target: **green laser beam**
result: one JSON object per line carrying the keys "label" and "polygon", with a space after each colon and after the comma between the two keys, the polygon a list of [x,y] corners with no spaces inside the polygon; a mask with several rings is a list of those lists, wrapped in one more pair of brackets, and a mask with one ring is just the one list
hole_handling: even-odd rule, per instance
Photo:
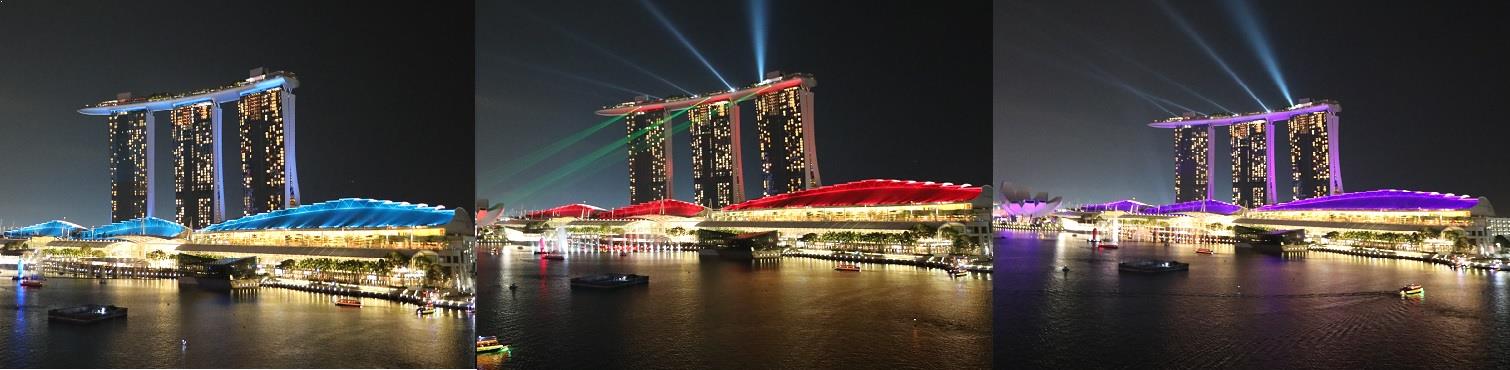
{"label": "green laser beam", "polygon": [[[504,196],[506,202],[518,203],[522,200],[528,198],[543,189],[559,182],[564,178],[575,174],[594,162],[615,151],[620,151],[631,141],[645,135],[652,129],[657,127],[686,113],[691,107],[676,110],[673,114],[664,117],[652,125],[647,126],[609,144],[601,147],[560,167],[559,167]],[[677,127],[673,127],[673,134]]]}
{"label": "green laser beam", "polygon": [[483,174],[478,178],[495,179],[487,187],[493,187],[517,174],[538,164],[546,158],[554,155],[584,140],[588,137],[624,118],[624,115],[615,116],[560,139],[542,148],[508,162],[503,166]]}

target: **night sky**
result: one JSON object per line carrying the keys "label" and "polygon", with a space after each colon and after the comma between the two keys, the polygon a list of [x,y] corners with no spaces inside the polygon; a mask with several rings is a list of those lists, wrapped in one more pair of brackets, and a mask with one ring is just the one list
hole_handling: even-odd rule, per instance
{"label": "night sky", "polygon": [[[1341,102],[1341,162],[1345,190],[1350,192],[1389,188],[1486,196],[1510,208],[1510,174],[1504,170],[1503,104],[1507,99],[1502,41],[1510,35],[1501,18],[1502,10],[1405,2],[1367,8],[1358,2],[1265,1],[1248,4],[1293,97],[1329,98]],[[1105,81],[1119,81],[1155,96],[1208,113],[1220,109],[1156,75],[1160,74],[1234,111],[1259,111],[1259,105],[1154,2],[999,2],[995,8],[994,65],[995,179],[1066,197],[1067,203],[1098,202],[1134,197],[1153,204],[1173,199],[1172,132],[1145,124],[1170,115],[1127,90]],[[1232,6],[1244,3],[1229,1],[1182,1],[1169,3],[1270,108],[1288,105],[1251,45]],[[1225,132],[1219,133],[1217,199],[1231,201]],[[1288,180],[1288,151],[1281,145],[1277,164]],[[1281,200],[1289,200],[1286,182],[1281,182]]]}
{"label": "night sky", "polygon": [[[304,204],[345,197],[362,197],[472,208],[472,121],[468,96],[473,86],[471,4],[397,6],[328,2],[282,1],[234,2],[160,2],[32,1],[7,0],[0,4],[0,217],[6,225],[23,226],[60,217],[87,226],[109,223],[109,183],[106,118],[75,113],[84,105],[114,98],[117,92],[131,91],[137,96],[218,86],[246,78],[249,70],[259,66],[296,73],[302,85],[293,91],[297,97],[297,160]],[[166,111],[157,113],[156,217],[173,219],[172,145]],[[240,169],[234,104],[224,104],[227,218],[241,215]]]}
{"label": "night sky", "polygon": [[[638,1],[605,1],[586,4],[578,2],[483,2],[477,5],[477,150],[479,196],[506,204],[510,212],[583,202],[611,209],[628,203],[626,152],[621,146],[594,160],[589,154],[626,136],[622,121],[586,135],[584,139],[536,162],[525,160],[548,146],[605,120],[593,114],[599,107],[633,99],[639,92],[659,96],[683,93],[673,84],[696,93],[728,89]],[[771,1],[767,15],[766,70],[812,73],[816,78],[815,112],[819,168],[824,184],[879,178],[982,184],[989,182],[989,55],[988,2],[921,7],[909,2],[849,2]],[[653,3],[731,85],[744,86],[762,78],[757,63],[749,2],[657,1]],[[752,101],[741,106],[746,197],[758,198],[761,179]],[[684,130],[674,137],[675,198],[692,202],[689,135]],[[558,170],[581,160],[576,170]]]}

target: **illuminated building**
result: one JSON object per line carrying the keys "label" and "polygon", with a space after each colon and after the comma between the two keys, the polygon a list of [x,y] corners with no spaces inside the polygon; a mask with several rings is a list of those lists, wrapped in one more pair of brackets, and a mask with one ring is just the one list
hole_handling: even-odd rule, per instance
{"label": "illuminated building", "polygon": [[[1323,105],[1330,108],[1291,117],[1288,123],[1292,188],[1293,199],[1299,200],[1343,193],[1338,154],[1337,134],[1339,122],[1338,113],[1340,109],[1335,102]],[[1301,104],[1310,104],[1303,99]]]}
{"label": "illuminated building", "polygon": [[1492,236],[1488,230],[1490,219],[1496,214],[1487,198],[1440,193],[1397,190],[1375,190],[1335,195],[1329,195],[1266,206],[1251,210],[1235,222],[1240,225],[1288,229],[1306,229],[1313,238],[1330,232],[1365,231],[1376,233],[1409,234],[1432,228],[1438,232],[1459,228],[1465,237],[1481,247],[1492,246]]}
{"label": "illuminated building", "polygon": [[471,249],[475,233],[471,215],[464,210],[400,202],[353,198],[345,198],[262,213],[220,223],[194,232],[176,251],[232,257],[257,257],[271,265],[289,259],[326,258],[368,260],[380,260],[394,251],[412,258],[426,257],[442,268],[451,288],[467,293],[473,290],[474,258]]}
{"label": "illuminated building", "polygon": [[[814,118],[812,89],[817,83],[810,77],[800,79],[801,83],[760,93],[755,99],[758,140],[762,163],[764,196],[769,196],[814,188],[821,185],[817,161],[813,127]],[[768,78],[780,77],[779,72],[773,72]]]}
{"label": "illuminated building", "polygon": [[241,143],[245,210],[250,214],[298,205],[298,190],[294,150],[294,102],[291,90],[298,86],[298,80],[289,72],[269,72],[257,67],[249,78],[227,85],[178,93],[153,94],[146,97],[132,97],[130,93],[119,94],[116,99],[96,103],[79,110],[81,114],[108,117],[113,222],[152,216],[155,196],[153,188],[155,123],[153,112],[169,110],[173,125],[176,210],[178,220],[194,228],[225,219],[224,202],[221,104],[236,102],[240,111]]}
{"label": "illuminated building", "polygon": [[37,224],[5,231],[3,234],[5,238],[55,237],[60,238],[66,238],[84,229],[82,226],[66,221],[58,220],[54,220]]}
{"label": "illuminated building", "polygon": [[1229,125],[1231,157],[1232,199],[1234,204],[1248,208],[1253,208],[1272,203],[1273,193],[1272,156],[1270,155],[1273,129],[1271,124],[1265,119]]}
{"label": "illuminated building", "polygon": [[1232,170],[1234,201],[1240,205],[1251,207],[1278,202],[1275,154],[1275,124],[1286,121],[1290,151],[1291,189],[1295,200],[1343,193],[1337,137],[1339,105],[1336,101],[1301,99],[1300,103],[1280,111],[1207,116],[1193,113],[1152,122],[1151,127],[1173,129],[1175,133],[1176,200],[1183,202],[1209,198],[1213,192],[1212,184],[1215,130],[1216,126],[1230,126],[1233,165]]}
{"label": "illuminated building", "polygon": [[244,93],[238,101],[240,116],[239,126],[243,192],[243,205],[247,215],[299,206],[299,200],[293,144],[294,122],[293,116],[294,96],[290,90],[293,86],[280,86],[260,91]]}
{"label": "illuminated building", "polygon": [[172,136],[174,143],[174,171],[175,203],[178,224],[197,229],[222,221],[224,217],[223,194],[215,164],[217,143],[214,139],[216,135],[213,117],[219,115],[219,109],[210,100],[178,106],[169,111],[172,125]]}
{"label": "illuminated building", "polygon": [[710,208],[719,208],[744,201],[744,186],[739,135],[739,105],[726,101],[719,102],[699,105],[689,108],[688,115],[691,123],[693,190],[695,203]]}
{"label": "illuminated building", "polygon": [[815,148],[812,88],[816,83],[811,75],[771,72],[767,79],[740,89],[692,96],[650,100],[646,97],[601,108],[596,114],[624,118],[629,129],[630,203],[634,204],[672,197],[671,183],[674,173],[670,160],[670,122],[663,122],[687,113],[693,126],[694,188],[697,203],[712,207],[740,202],[744,199],[738,103],[755,99],[757,127],[764,178],[762,194],[766,196],[821,186]]}
{"label": "illuminated building", "polygon": [[118,221],[143,217],[150,214],[153,203],[151,183],[152,173],[152,114],[146,110],[132,110],[112,113],[108,116],[109,140],[109,154],[111,189],[111,220]]}
{"label": "illuminated building", "polygon": [[631,112],[623,118],[628,131],[626,146],[628,153],[629,187],[629,196],[631,204],[669,198],[672,188],[670,172],[671,142],[666,139],[670,131],[669,125],[671,120],[666,118],[664,109]]}
{"label": "illuminated building", "polygon": [[1210,180],[1213,166],[1212,157],[1212,147],[1210,141],[1213,131],[1211,126],[1186,126],[1174,129],[1175,163],[1175,198],[1177,202],[1181,202],[1208,199],[1213,189],[1213,185]]}
{"label": "illuminated building", "polygon": [[120,238],[128,236],[147,236],[165,239],[172,239],[180,237],[192,229],[178,223],[154,217],[146,217],[137,219],[126,220],[84,230],[80,234],[79,239],[98,240]]}

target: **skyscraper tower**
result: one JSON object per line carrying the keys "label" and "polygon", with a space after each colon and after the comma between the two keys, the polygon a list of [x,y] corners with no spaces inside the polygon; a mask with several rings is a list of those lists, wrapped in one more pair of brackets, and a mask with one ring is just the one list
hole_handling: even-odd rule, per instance
{"label": "skyscraper tower", "polygon": [[1231,157],[1232,198],[1234,204],[1250,209],[1273,203],[1274,194],[1273,183],[1273,159],[1271,153],[1273,126],[1269,120],[1254,120],[1229,126]]}
{"label": "skyscraper tower", "polygon": [[773,78],[798,79],[799,83],[759,93],[756,98],[756,120],[763,175],[763,195],[768,196],[809,189],[821,186],[814,135],[813,94],[812,89],[817,82],[809,75],[781,75],[779,71],[767,74],[768,81]]}
{"label": "skyscraper tower", "polygon": [[692,155],[693,187],[695,203],[708,208],[716,209],[744,201],[744,183],[741,171],[742,165],[739,135],[739,108],[737,104],[726,100],[694,106],[689,109]]}
{"label": "skyscraper tower", "polygon": [[170,111],[170,120],[172,124],[172,136],[174,143],[174,179],[176,222],[192,229],[199,229],[224,220],[223,195],[215,162],[217,158],[216,148],[218,144],[215,124],[220,108],[211,101],[206,100],[177,106]]}
{"label": "skyscraper tower", "polygon": [[151,169],[152,114],[146,109],[131,110],[115,112],[108,116],[108,137],[111,189],[111,222],[116,222],[144,217],[150,215],[153,202],[150,185]]}
{"label": "skyscraper tower", "polygon": [[670,143],[667,139],[669,132],[669,119],[665,119],[665,109],[636,110],[624,116],[627,132],[626,148],[628,152],[629,186],[630,203],[635,204],[664,199],[671,197],[670,154]]}
{"label": "skyscraper tower", "polygon": [[291,91],[296,85],[281,85],[263,90],[243,94],[238,101],[239,113],[240,150],[242,163],[243,204],[247,215],[294,207],[300,204],[294,160],[294,96]]}
{"label": "skyscraper tower", "polygon": [[[1288,126],[1292,188],[1293,199],[1298,200],[1343,193],[1338,154],[1338,133],[1340,105],[1335,102],[1325,101],[1319,105],[1327,108],[1294,116],[1289,119]],[[1307,99],[1303,99],[1301,105],[1314,104]]]}
{"label": "skyscraper tower", "polygon": [[1209,140],[1214,134],[1214,127],[1207,125],[1200,126],[1184,126],[1174,129],[1175,177],[1174,181],[1176,202],[1183,202],[1209,199],[1213,191],[1213,185],[1211,181],[1212,165],[1212,147]]}

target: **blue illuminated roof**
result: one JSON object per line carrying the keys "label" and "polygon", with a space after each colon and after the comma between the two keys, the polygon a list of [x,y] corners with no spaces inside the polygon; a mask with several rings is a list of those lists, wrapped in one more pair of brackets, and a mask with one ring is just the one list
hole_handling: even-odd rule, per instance
{"label": "blue illuminated roof", "polygon": [[66,237],[73,232],[84,228],[68,221],[55,220],[11,230],[4,232],[4,236],[13,238],[42,236],[61,237]]}
{"label": "blue illuminated roof", "polygon": [[328,229],[351,228],[421,227],[442,226],[450,222],[455,215],[455,211],[438,206],[358,198],[344,198],[249,216],[209,226],[201,231],[207,232],[280,229]]}
{"label": "blue illuminated roof", "polygon": [[141,235],[165,238],[173,238],[188,230],[185,226],[163,219],[152,217],[147,217],[117,222],[84,231],[81,235],[81,239],[108,239],[126,235]]}

